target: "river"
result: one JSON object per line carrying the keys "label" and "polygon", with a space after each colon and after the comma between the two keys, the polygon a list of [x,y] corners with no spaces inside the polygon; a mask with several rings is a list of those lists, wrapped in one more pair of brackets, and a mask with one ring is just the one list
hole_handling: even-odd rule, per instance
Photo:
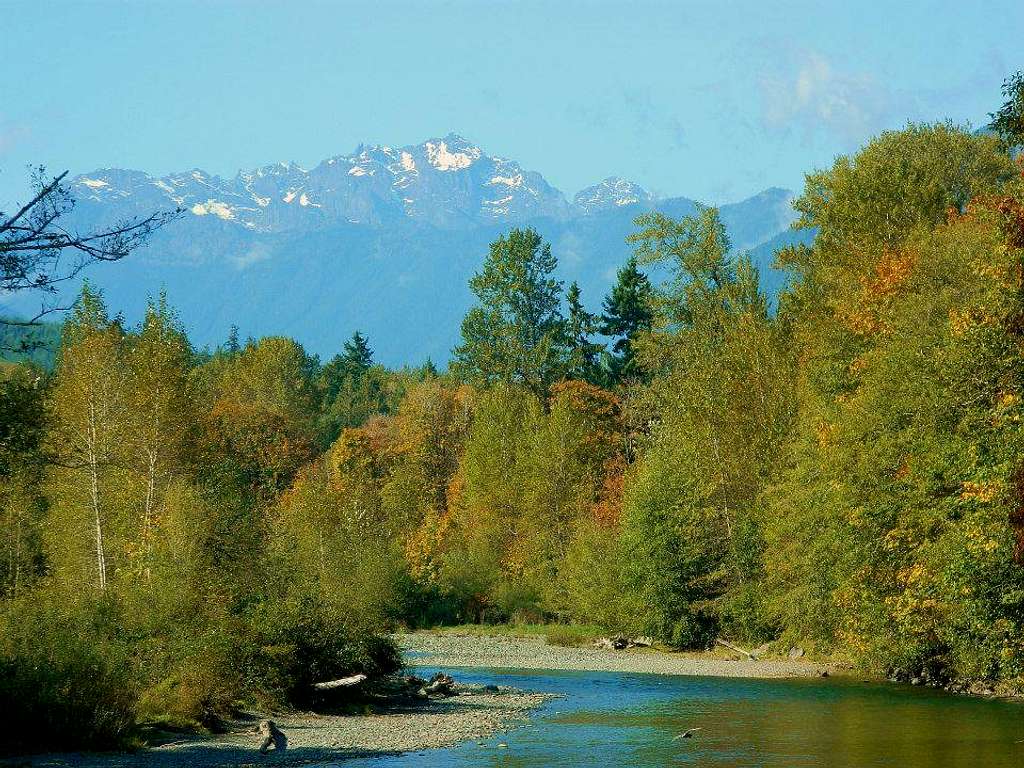
{"label": "river", "polygon": [[[795,768],[799,766],[931,768],[1024,766],[1024,703],[960,697],[933,690],[844,679],[775,680],[671,676],[605,672],[463,669],[454,672],[465,683],[493,683],[561,695],[534,713],[529,724],[481,743],[391,757],[346,761],[345,767],[382,768],[584,766],[634,766],[638,768],[686,765],[724,767]],[[701,728],[691,739],[673,739],[678,733],[691,728]]]}

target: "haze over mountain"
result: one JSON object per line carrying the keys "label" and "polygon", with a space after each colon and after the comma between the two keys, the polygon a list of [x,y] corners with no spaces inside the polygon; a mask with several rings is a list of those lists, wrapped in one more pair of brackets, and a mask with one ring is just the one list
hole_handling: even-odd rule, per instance
{"label": "haze over mountain", "polygon": [[[533,226],[550,242],[560,264],[560,278],[579,281],[586,305],[594,312],[632,249],[624,242],[638,213],[655,208],[676,217],[694,212],[697,202],[685,197],[659,199],[632,181],[609,177],[577,193],[572,200],[514,160],[490,155],[460,136],[451,134],[408,147],[360,146],[351,154],[331,157],[309,170],[285,162],[242,172],[227,180],[199,169],[157,177],[135,170],[103,169],[76,176],[71,183],[77,202],[73,217],[76,227],[88,228],[128,217],[179,207],[186,213],[122,263],[92,269],[86,277],[104,292],[113,311],[123,311],[130,322],[140,318],[148,296],[164,288],[185,319],[194,343],[213,346],[223,341],[234,323],[244,335],[288,334],[322,357],[331,356],[356,328],[368,334],[381,362],[393,364],[445,361],[458,338],[460,319],[472,301],[466,282],[481,263],[491,241],[513,226]],[[783,277],[769,267],[776,247],[809,237],[790,230],[792,192],[772,187],[748,199],[720,207],[736,249],[751,251],[769,291],[776,291]],[[31,308],[14,303],[7,311]]]}

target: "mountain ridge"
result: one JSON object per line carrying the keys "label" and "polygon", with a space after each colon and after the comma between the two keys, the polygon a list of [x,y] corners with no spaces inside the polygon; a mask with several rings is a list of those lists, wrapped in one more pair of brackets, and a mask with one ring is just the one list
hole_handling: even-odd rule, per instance
{"label": "mountain ridge", "polygon": [[[198,168],[159,176],[127,169],[101,169],[75,176],[70,184],[77,201],[71,223],[83,229],[176,206],[185,213],[123,262],[90,271],[87,278],[104,291],[111,308],[133,322],[143,315],[147,296],[166,289],[196,344],[214,346],[225,339],[232,324],[248,335],[290,334],[320,356],[329,357],[356,328],[368,333],[381,361],[393,365],[446,360],[458,337],[460,319],[472,302],[466,282],[481,264],[491,241],[514,226],[533,226],[550,244],[559,261],[558,278],[580,283],[586,305],[595,312],[631,251],[625,240],[638,214],[655,209],[675,217],[693,214],[700,204],[687,197],[657,197],[638,184],[612,175],[576,193],[571,201],[537,173],[510,159],[491,155],[455,133],[406,147],[361,144],[353,153],[326,158],[309,170],[293,162],[264,165],[224,178]],[[735,250],[749,250],[762,272],[765,289],[775,292],[785,277],[771,267],[774,249],[808,236],[790,231],[792,192],[773,186],[744,200],[719,206]],[[0,309],[16,314],[20,299]],[[64,300],[79,284],[69,284]],[[651,275],[664,278],[664,268]]]}

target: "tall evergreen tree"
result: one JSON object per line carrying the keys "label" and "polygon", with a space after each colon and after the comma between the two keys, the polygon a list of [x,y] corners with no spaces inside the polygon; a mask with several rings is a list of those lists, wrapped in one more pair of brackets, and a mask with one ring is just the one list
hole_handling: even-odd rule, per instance
{"label": "tall evergreen tree", "polygon": [[571,378],[597,383],[600,377],[599,359],[604,347],[591,341],[591,337],[597,330],[597,317],[586,310],[581,301],[581,291],[575,280],[570,286],[566,296],[568,311],[566,326],[566,336],[568,347],[568,373]]}
{"label": "tall evergreen tree", "polygon": [[638,374],[633,347],[633,341],[637,334],[652,329],[653,319],[652,301],[653,288],[647,276],[639,269],[636,257],[631,257],[623,268],[618,271],[617,281],[610,294],[604,299],[599,332],[615,339],[612,349],[612,354],[607,357],[607,366],[611,382],[618,382],[626,378],[633,378]]}
{"label": "tall evergreen tree", "polygon": [[337,438],[343,428],[360,426],[373,415],[388,412],[388,374],[382,367],[374,364],[373,353],[366,336],[357,330],[344,345],[343,353],[335,356],[320,372],[325,412],[321,420],[321,442],[329,444]]}
{"label": "tall evergreen tree", "polygon": [[363,373],[373,365],[373,353],[366,337],[357,330],[353,334],[350,340],[345,342],[342,360],[351,373]]}
{"label": "tall evergreen tree", "polygon": [[322,369],[321,377],[325,390],[325,402],[328,406],[335,400],[339,393],[347,384],[351,384],[362,377],[373,365],[372,352],[367,339],[361,332],[355,331],[350,339],[344,343],[343,352],[334,356]]}
{"label": "tall evergreen tree", "polygon": [[228,338],[225,345],[225,351],[230,355],[234,355],[241,351],[241,347],[239,341],[239,331],[238,326],[233,324],[230,328]]}
{"label": "tall evergreen tree", "polygon": [[482,270],[471,279],[470,287],[478,302],[466,315],[462,324],[462,342],[454,351],[453,370],[461,377],[486,384],[499,382],[524,385],[539,397],[545,397],[551,384],[563,374],[565,365],[565,322],[560,311],[562,283],[552,277],[558,261],[534,229],[516,229],[492,243]]}

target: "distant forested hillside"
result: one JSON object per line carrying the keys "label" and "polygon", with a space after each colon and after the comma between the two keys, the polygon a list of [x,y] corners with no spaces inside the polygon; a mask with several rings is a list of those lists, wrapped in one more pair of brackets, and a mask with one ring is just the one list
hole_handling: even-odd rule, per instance
{"label": "distant forested hillside", "polygon": [[48,370],[53,366],[60,338],[60,323],[47,322],[29,326],[7,323],[0,316],[0,360],[11,362],[29,362]]}

